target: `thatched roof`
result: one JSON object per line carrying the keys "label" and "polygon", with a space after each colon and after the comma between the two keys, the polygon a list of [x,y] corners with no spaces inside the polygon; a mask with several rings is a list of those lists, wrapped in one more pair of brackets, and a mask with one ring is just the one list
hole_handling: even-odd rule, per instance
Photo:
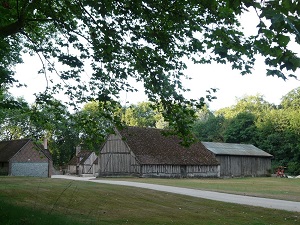
{"label": "thatched roof", "polygon": [[211,152],[206,149],[204,145],[199,142],[193,144],[189,147],[185,147],[180,144],[180,139],[176,136],[166,136],[162,134],[163,130],[151,128],[128,127],[119,131],[119,132],[123,139],[127,144],[130,149],[135,155],[140,164],[163,164],[186,165],[218,165],[218,162]]}

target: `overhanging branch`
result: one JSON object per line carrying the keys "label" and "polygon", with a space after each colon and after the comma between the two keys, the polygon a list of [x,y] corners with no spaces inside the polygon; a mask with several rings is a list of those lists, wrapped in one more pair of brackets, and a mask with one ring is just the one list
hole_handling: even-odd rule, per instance
{"label": "overhanging branch", "polygon": [[5,26],[1,27],[0,28],[0,36],[2,37],[6,37],[16,34],[21,31],[21,30],[24,26],[24,24],[25,24],[23,19],[20,19],[15,22]]}

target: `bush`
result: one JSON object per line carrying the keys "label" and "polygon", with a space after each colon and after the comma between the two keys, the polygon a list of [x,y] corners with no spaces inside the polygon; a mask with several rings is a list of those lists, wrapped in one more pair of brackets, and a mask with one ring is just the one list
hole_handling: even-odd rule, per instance
{"label": "bush", "polygon": [[289,161],[287,170],[290,175],[300,175],[300,163],[298,162],[290,162]]}

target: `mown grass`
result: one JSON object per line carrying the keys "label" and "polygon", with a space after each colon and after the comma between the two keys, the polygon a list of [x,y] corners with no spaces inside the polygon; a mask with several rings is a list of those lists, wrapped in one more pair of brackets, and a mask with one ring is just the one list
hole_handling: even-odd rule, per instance
{"label": "mown grass", "polygon": [[87,182],[56,179],[40,178],[0,177],[0,224],[102,224],[211,224],[296,224],[300,222],[300,213],[291,212],[239,205],[208,200],[136,188]]}
{"label": "mown grass", "polygon": [[31,207],[27,207],[17,203],[13,203],[8,201],[1,201],[4,200],[0,198],[1,203],[0,208],[0,224],[11,225],[21,225],[30,224],[34,224],[38,225],[39,224],[47,225],[58,224],[75,224],[73,225],[80,224],[80,223],[73,219],[68,217],[67,218],[63,215],[57,214],[53,215],[43,211],[37,210],[32,209]]}
{"label": "mown grass", "polygon": [[261,197],[279,199],[294,201],[300,202],[300,179],[274,178],[276,177],[261,177],[253,178],[247,177],[249,178],[215,179],[168,179],[146,178],[110,178],[116,180],[121,180],[137,182],[149,183],[165,185],[197,189],[214,191],[244,195]]}

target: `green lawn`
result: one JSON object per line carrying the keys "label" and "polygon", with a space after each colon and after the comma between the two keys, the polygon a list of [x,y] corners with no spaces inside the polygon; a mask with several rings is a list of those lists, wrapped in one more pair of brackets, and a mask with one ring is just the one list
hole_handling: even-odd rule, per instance
{"label": "green lawn", "polygon": [[137,182],[149,183],[189,188],[222,192],[229,193],[237,194],[270,198],[287,200],[300,202],[300,179],[293,179],[270,177],[260,177],[256,178],[241,178],[219,179],[167,179],[145,178],[111,178],[114,180],[121,180]]}
{"label": "green lawn", "polygon": [[[219,202],[149,190],[122,186],[56,179],[40,178],[0,177],[0,224],[40,224],[105,224],[206,224],[269,224],[296,224],[300,223],[300,213],[275,210]],[[176,180],[164,180],[174,182]]]}

